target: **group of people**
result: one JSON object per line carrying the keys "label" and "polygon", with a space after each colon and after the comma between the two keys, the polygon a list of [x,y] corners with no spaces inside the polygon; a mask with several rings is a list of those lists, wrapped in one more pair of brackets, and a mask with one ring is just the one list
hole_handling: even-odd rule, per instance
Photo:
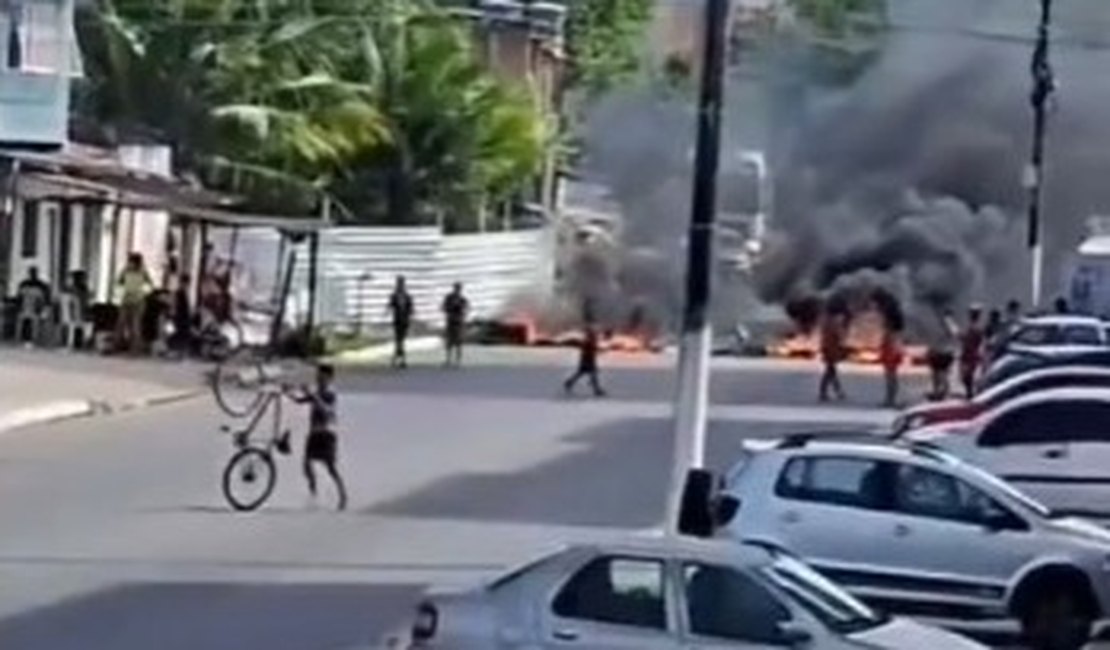
{"label": "group of people", "polygon": [[17,340],[30,346],[47,345],[52,325],[60,325],[63,331],[62,341],[69,347],[82,349],[94,345],[93,334],[98,332],[108,334],[99,345],[101,351],[138,354],[158,348],[183,354],[197,353],[197,340],[204,321],[231,317],[230,265],[212,265],[200,287],[200,300],[197,310],[193,307],[192,284],[190,274],[178,271],[176,261],[170,259],[160,285],[154,281],[141,254],[131,253],[115,281],[117,304],[113,307],[104,305],[100,315],[94,313],[93,294],[85,271],[72,271],[67,282],[56,295],[35,266],[29,268],[17,291],[17,315],[15,333]]}
{"label": "group of people", "polygon": [[[462,282],[456,282],[440,304],[444,319],[444,340],[445,358],[444,365],[448,367],[457,367],[462,365],[466,324],[470,309],[470,304],[463,291]],[[406,345],[416,313],[415,302],[407,287],[407,279],[403,276],[396,276],[394,287],[386,307],[390,315],[393,335],[393,352],[391,363],[394,368],[407,368],[408,364]]]}
{"label": "group of people", "polygon": [[[1023,316],[1022,305],[1013,299],[1002,309],[986,310],[980,305],[971,306],[962,325],[951,311],[941,312],[926,352],[926,363],[929,369],[930,387],[927,399],[946,400],[952,393],[952,375],[954,366],[964,395],[969,399],[974,396],[977,382],[984,367],[1014,331]],[[838,367],[849,356],[848,336],[853,316],[844,305],[831,304],[825,307],[820,324],[820,355],[824,366],[818,389],[818,399],[823,402],[834,398],[843,401],[846,397]],[[900,309],[875,305],[882,320],[882,334],[879,346],[879,362],[883,370],[885,387],[883,404],[888,407],[898,407],[901,390],[900,371],[905,362],[905,321]],[[1067,306],[1063,300],[1056,300],[1055,311],[1066,314]]]}

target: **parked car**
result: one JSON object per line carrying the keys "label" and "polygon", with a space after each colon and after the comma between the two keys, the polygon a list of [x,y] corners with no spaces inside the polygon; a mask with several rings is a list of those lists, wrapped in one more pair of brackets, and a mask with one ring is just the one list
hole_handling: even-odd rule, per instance
{"label": "parked car", "polygon": [[1110,348],[1080,351],[1044,349],[1030,352],[1011,352],[1003,355],[991,363],[985,370],[978,382],[978,391],[983,392],[1009,380],[1031,371],[1047,368],[1092,366],[1110,368]]}
{"label": "parked car", "polygon": [[921,445],[797,436],[767,447],[750,444],[744,457],[726,478],[724,495],[740,501],[738,513],[719,533],[731,539],[756,539],[784,547],[862,600],[891,612],[946,620],[956,627],[970,623],[1019,621],[1026,638],[1038,649],[1078,649],[1088,641],[1094,626],[1110,609],[1110,533],[1083,520],[1059,517],[1005,482],[945,452]]}
{"label": "parked car", "polygon": [[934,445],[1003,477],[1028,482],[1059,480],[1075,484],[1105,482],[1110,476],[1110,389],[1093,387],[1054,388],[1023,396],[970,420],[927,427],[906,434],[909,439]]}
{"label": "parked car", "polygon": [[969,420],[1024,395],[1057,388],[1076,387],[1096,387],[1110,389],[1110,366],[1063,366],[1033,370],[997,384],[979,393],[972,400],[950,400],[942,402],[928,402],[905,409],[894,422],[894,435],[899,436],[911,431],[925,427]]}
{"label": "parked car", "polygon": [[430,595],[417,608],[407,639],[391,647],[463,650],[555,650],[573,648],[593,650],[657,650],[704,649],[770,650],[774,648],[960,650],[983,647],[939,628],[878,614],[789,554],[769,546],[659,537],[575,546],[540,559],[477,590],[462,593]]}
{"label": "parked car", "polygon": [[1110,333],[1106,322],[1094,317],[1075,315],[1051,315],[1030,317],[1021,321],[1004,345],[1004,351],[1033,351],[1047,349],[1065,350],[1070,349],[1077,351],[1085,349],[1105,347],[1110,345]]}

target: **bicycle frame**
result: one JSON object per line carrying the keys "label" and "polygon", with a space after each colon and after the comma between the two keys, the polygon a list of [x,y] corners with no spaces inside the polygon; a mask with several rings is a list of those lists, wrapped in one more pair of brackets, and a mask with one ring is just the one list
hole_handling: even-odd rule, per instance
{"label": "bicycle frame", "polygon": [[268,386],[263,388],[265,395],[250,417],[250,420],[246,427],[238,431],[231,431],[225,427],[233,436],[236,447],[243,448],[248,445],[252,436],[267,414],[272,411],[272,419],[271,436],[266,445],[267,451],[277,445],[282,435],[283,411],[283,402],[288,391],[284,387]]}

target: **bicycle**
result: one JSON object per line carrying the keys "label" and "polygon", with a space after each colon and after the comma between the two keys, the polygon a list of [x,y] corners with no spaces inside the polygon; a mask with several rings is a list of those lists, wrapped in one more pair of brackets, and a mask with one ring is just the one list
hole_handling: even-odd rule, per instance
{"label": "bicycle", "polygon": [[[277,467],[274,454],[291,455],[291,431],[283,427],[283,400],[290,396],[291,387],[284,385],[280,386],[269,384],[259,392],[259,402],[245,428],[236,432],[226,425],[221,428],[222,432],[232,435],[236,450],[223,471],[222,486],[225,498],[236,511],[249,512],[258,509],[269,499],[276,485],[277,477]],[[252,441],[253,434],[268,414],[272,414],[271,437],[261,445]],[[240,492],[239,487],[248,490],[245,494]],[[248,492],[252,488],[256,488],[254,493]]]}

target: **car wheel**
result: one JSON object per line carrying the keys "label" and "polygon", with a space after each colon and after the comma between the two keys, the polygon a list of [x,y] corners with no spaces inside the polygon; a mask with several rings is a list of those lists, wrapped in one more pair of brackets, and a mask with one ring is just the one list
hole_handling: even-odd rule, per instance
{"label": "car wheel", "polygon": [[1031,600],[1021,617],[1022,629],[1027,642],[1036,650],[1081,650],[1090,640],[1094,622],[1087,599],[1081,591],[1068,585],[1048,586]]}

